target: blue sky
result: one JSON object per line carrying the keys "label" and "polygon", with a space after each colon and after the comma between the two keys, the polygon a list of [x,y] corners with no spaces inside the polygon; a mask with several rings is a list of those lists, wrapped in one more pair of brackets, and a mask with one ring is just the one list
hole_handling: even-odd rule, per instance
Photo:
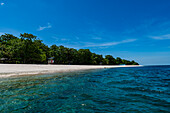
{"label": "blue sky", "polygon": [[141,64],[147,65],[150,64],[170,64],[170,0],[0,0],[0,35],[4,33],[10,33],[19,36],[19,34],[24,32],[31,33],[37,36],[45,43],[50,46],[51,44],[63,45],[67,47],[72,47],[77,49],[84,48],[89,48],[93,52],[104,55],[109,54],[113,55],[115,57],[119,57],[131,60],[135,60]]}

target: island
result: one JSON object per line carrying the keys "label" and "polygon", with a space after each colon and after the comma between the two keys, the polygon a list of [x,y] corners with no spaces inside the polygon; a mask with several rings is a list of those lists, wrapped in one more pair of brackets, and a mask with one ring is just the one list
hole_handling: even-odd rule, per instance
{"label": "island", "polygon": [[103,55],[93,53],[88,49],[79,49],[79,50],[72,48],[68,48],[61,45],[60,46],[54,45],[50,46],[50,47],[42,42],[42,41],[32,34],[24,33],[25,34],[20,34],[19,38],[11,34],[8,34],[4,33],[6,34],[0,36],[0,63],[15,64],[51,64],[80,65],[139,65],[138,63],[133,60],[131,61],[125,59],[121,59],[120,57],[115,58],[111,55],[106,55],[104,58]]}

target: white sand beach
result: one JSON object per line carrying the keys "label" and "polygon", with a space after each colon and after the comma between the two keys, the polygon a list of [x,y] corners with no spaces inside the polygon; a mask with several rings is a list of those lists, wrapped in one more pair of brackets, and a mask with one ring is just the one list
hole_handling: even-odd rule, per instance
{"label": "white sand beach", "polygon": [[138,67],[142,65],[44,65],[28,64],[0,64],[0,77],[6,77],[22,75],[32,75],[41,74],[54,73],[69,72],[83,70],[97,69],[110,68],[127,67]]}

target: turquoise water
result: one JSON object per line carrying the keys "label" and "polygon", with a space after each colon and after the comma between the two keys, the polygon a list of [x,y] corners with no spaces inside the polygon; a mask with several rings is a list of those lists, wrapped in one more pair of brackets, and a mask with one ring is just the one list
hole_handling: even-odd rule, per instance
{"label": "turquoise water", "polygon": [[170,66],[147,66],[149,67],[127,68],[121,68],[109,69],[95,70],[80,72],[47,75],[27,76],[7,78],[0,78],[0,113],[7,113],[11,112],[18,113],[45,113],[43,112],[52,113],[104,113],[108,112],[112,113],[115,112],[120,113],[125,112],[136,113],[150,113],[163,112],[168,113],[170,106]]}

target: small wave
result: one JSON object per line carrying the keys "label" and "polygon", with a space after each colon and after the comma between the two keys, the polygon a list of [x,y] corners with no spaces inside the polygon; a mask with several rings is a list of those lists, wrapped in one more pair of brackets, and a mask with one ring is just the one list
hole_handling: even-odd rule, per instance
{"label": "small wave", "polygon": [[146,89],[142,87],[119,87],[119,89],[120,89],[131,92],[136,92],[137,91],[151,93],[156,93],[160,94],[161,93],[165,93],[165,92],[160,90],[156,90]]}

